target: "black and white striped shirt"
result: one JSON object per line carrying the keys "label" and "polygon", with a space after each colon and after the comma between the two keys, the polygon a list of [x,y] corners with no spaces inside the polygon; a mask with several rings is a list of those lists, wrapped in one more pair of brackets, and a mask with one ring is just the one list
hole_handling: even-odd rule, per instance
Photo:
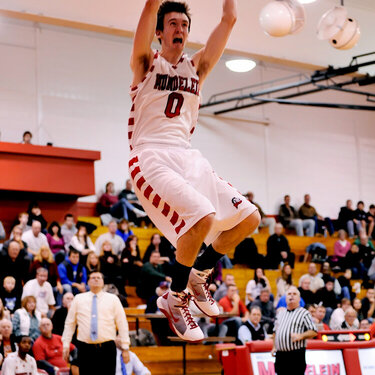
{"label": "black and white striped shirt", "polygon": [[275,334],[275,347],[277,351],[290,351],[300,349],[306,347],[306,340],[301,340],[296,342],[292,342],[291,338],[291,334],[294,333],[301,334],[309,330],[317,331],[316,327],[312,320],[310,313],[305,309],[301,307],[297,307],[296,309],[292,310],[283,309],[277,314],[276,319],[274,330]]}

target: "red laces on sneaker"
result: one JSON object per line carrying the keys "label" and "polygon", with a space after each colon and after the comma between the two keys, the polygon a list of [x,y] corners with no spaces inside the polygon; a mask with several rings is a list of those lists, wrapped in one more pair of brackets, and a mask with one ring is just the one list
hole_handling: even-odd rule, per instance
{"label": "red laces on sneaker", "polygon": [[193,295],[183,292],[179,293],[178,292],[178,297],[181,301],[181,304],[174,306],[181,309],[182,313],[183,316],[190,328],[191,329],[197,328],[198,326],[191,314],[189,307],[189,302]]}

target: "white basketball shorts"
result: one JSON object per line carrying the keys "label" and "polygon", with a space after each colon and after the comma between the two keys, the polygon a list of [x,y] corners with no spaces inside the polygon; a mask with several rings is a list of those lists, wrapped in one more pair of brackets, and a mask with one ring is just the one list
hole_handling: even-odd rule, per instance
{"label": "white basketball shorts", "polygon": [[132,179],[134,190],[142,206],[155,225],[176,248],[177,240],[200,220],[209,214],[214,213],[215,217],[213,226],[204,242],[209,245],[224,231],[231,229],[258,209],[244,197],[231,185],[216,175],[208,161],[204,158],[198,150],[161,145],[144,145],[131,150],[129,165],[129,173]]}

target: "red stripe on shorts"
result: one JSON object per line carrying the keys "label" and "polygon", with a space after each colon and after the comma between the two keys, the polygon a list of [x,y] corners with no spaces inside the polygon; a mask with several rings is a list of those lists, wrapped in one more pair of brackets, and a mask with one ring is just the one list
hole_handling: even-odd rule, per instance
{"label": "red stripe on shorts", "polygon": [[139,172],[140,174],[140,169],[138,165],[131,173],[131,177],[133,178],[134,181],[134,179]]}
{"label": "red stripe on shorts", "polygon": [[131,111],[134,111],[135,109],[135,105],[133,104],[131,108]]}
{"label": "red stripe on shorts", "polygon": [[166,216],[169,214],[170,210],[170,206],[166,203],[164,203],[164,207],[162,213],[165,217]]}
{"label": "red stripe on shorts", "polygon": [[139,190],[141,190],[141,188],[145,182],[145,178],[142,176],[137,182],[136,184]]}
{"label": "red stripe on shorts", "polygon": [[128,125],[134,125],[134,117],[130,117],[132,118],[129,118],[128,123]]}
{"label": "red stripe on shorts", "polygon": [[134,163],[138,162],[138,158],[136,157],[132,158],[129,162],[129,168],[131,168],[132,167]]}
{"label": "red stripe on shorts", "polygon": [[132,137],[133,132],[128,132],[128,139],[130,140]]}
{"label": "red stripe on shorts", "polygon": [[153,199],[152,203],[154,207],[158,208],[159,204],[160,204],[161,198],[158,194],[156,194]]}
{"label": "red stripe on shorts", "polygon": [[182,220],[180,224],[177,228],[175,228],[176,233],[179,234],[180,231],[185,225],[186,224],[184,220]]}
{"label": "red stripe on shorts", "polygon": [[150,185],[148,186],[147,187],[144,192],[144,196],[148,199],[149,199],[151,192],[152,194],[153,189]]}
{"label": "red stripe on shorts", "polygon": [[179,215],[174,211],[172,216],[170,220],[171,224],[174,226],[176,224],[179,217]]}

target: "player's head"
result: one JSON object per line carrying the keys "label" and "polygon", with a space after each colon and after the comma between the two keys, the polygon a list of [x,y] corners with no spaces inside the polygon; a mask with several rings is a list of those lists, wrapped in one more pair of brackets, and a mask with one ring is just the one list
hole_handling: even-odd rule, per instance
{"label": "player's head", "polygon": [[164,1],[159,8],[157,16],[156,34],[160,43],[172,43],[175,47],[180,46],[184,47],[186,43],[187,37],[190,31],[191,21],[191,17],[188,5],[184,2]]}

